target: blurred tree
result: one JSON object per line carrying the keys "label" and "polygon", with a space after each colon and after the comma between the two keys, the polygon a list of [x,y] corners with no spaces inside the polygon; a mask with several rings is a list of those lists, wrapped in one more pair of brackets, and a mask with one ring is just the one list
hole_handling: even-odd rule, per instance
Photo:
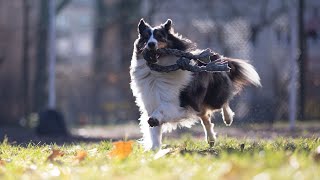
{"label": "blurred tree", "polygon": [[0,1],[0,87],[0,124],[17,124],[22,113],[23,98],[22,95],[23,94],[21,80],[22,53],[23,43],[22,36],[23,6],[22,1]]}
{"label": "blurred tree", "polygon": [[35,67],[36,65],[35,72],[34,91],[33,112],[37,112],[41,110],[46,106],[47,96],[46,86],[47,84],[47,44],[48,24],[49,20],[48,9],[48,0],[44,0],[40,1],[40,8],[38,17],[39,17],[37,28],[38,39],[37,40],[37,51],[36,62]]}
{"label": "blurred tree", "polygon": [[305,4],[304,0],[299,0],[298,11],[298,41],[299,47],[298,47],[300,52],[298,60],[299,66],[298,64],[299,70],[299,97],[299,104],[298,117],[301,121],[305,119],[305,100],[306,92],[305,88],[306,80],[306,71],[307,57],[306,59],[307,53],[306,55],[307,50],[306,35],[304,28],[305,22],[304,23],[305,11]]}
{"label": "blurred tree", "polygon": [[[135,37],[133,36],[136,31],[136,24],[140,17],[140,1],[136,0],[123,0],[119,1],[109,0],[95,0],[95,26],[93,42],[94,46],[93,77],[93,103],[95,106],[91,109],[96,119],[121,119],[124,109],[129,107],[128,100],[130,93],[127,89],[129,82],[128,75],[122,72],[128,72],[128,69],[132,52],[132,45]],[[127,113],[126,114],[130,113],[130,109],[126,109]],[[97,117],[99,114],[100,118]]]}
{"label": "blurred tree", "polygon": [[[94,78],[93,87],[93,96],[91,104],[95,104],[95,105],[99,104],[98,98],[99,100],[98,94],[101,88],[99,74],[101,74],[101,68],[104,63],[103,56],[103,44],[104,34],[106,27],[106,15],[107,11],[106,10],[106,6],[104,2],[104,0],[96,0],[95,3],[95,19],[94,17],[95,23],[95,27],[93,41],[94,54],[93,69],[93,80]],[[97,116],[99,107],[92,107],[91,111],[94,116]]]}
{"label": "blurred tree", "polygon": [[[47,67],[47,50],[48,52],[47,45],[48,30],[49,20],[49,16],[48,12],[49,8],[49,0],[42,0],[41,2],[40,0],[39,18],[37,28],[38,39],[37,40],[37,52],[35,73],[34,90],[33,99],[34,97],[33,106],[33,110],[34,112],[38,112],[45,108],[47,103],[47,98],[48,94],[47,89],[47,80],[48,76]],[[71,0],[61,0],[59,4],[57,6],[56,12],[57,14],[62,11],[62,10],[67,4],[71,2]]]}
{"label": "blurred tree", "polygon": [[22,62],[22,80],[23,88],[22,86],[23,95],[23,99],[24,103],[23,108],[23,116],[25,117],[30,113],[29,92],[29,65],[30,61],[29,56],[29,19],[30,7],[29,0],[24,0],[23,3],[23,35]]}

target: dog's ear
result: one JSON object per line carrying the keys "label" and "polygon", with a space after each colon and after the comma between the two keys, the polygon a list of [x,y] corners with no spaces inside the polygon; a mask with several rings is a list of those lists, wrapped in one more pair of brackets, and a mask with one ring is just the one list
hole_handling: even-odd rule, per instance
{"label": "dog's ear", "polygon": [[172,27],[172,21],[173,20],[169,19],[164,23],[164,26],[165,30],[170,31]]}
{"label": "dog's ear", "polygon": [[138,26],[138,31],[140,35],[148,26],[149,28],[149,25],[145,22],[143,18],[142,18],[139,23]]}

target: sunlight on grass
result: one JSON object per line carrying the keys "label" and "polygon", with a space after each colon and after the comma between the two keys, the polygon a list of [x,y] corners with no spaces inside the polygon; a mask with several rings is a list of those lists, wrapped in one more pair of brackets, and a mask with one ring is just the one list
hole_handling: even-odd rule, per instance
{"label": "sunlight on grass", "polygon": [[[221,138],[217,142],[215,147],[211,149],[202,140],[195,140],[189,137],[185,137],[179,140],[164,141],[173,151],[157,159],[154,158],[156,152],[146,152],[140,147],[138,143],[134,143],[133,152],[125,159],[115,159],[108,157],[108,153],[112,150],[112,143],[107,141],[98,143],[86,144],[82,143],[62,146],[53,145],[38,145],[31,143],[25,146],[11,145],[5,141],[0,145],[0,179],[15,179],[19,178],[30,179],[45,179],[49,178],[76,179],[157,179],[270,179],[317,179],[320,175],[320,164],[319,159],[315,158],[315,150],[320,144],[320,138],[298,139],[289,139],[281,138],[273,140],[265,140],[255,141],[247,139]],[[64,153],[63,156],[56,157],[51,161],[47,160],[53,149],[58,149]],[[79,162],[79,152],[86,152],[86,155]]]}

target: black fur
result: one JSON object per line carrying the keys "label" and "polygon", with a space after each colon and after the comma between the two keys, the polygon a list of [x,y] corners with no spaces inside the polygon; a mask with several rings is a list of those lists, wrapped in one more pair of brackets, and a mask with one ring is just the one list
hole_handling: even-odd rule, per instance
{"label": "black fur", "polygon": [[159,121],[157,119],[153,118],[149,118],[148,123],[150,127],[160,126],[159,125]]}
{"label": "black fur", "polygon": [[167,48],[176,49],[184,51],[189,51],[194,49],[195,47],[194,42],[193,44],[190,40],[186,39],[180,39],[182,38],[174,34],[169,33],[171,34],[168,34],[167,43]]}
{"label": "black fur", "polygon": [[219,109],[227,102],[232,98],[233,90],[234,89],[230,77],[225,72],[213,73],[202,72],[200,73],[194,73],[193,78],[191,82],[180,94],[180,107],[192,107],[195,111],[201,112],[203,108]]}
{"label": "black fur", "polygon": [[[185,51],[190,51],[196,48],[196,44],[185,38],[184,38],[173,32],[172,27],[172,22],[171,20],[167,20],[167,22],[162,25],[158,26],[154,28],[154,36],[157,41],[166,43],[167,45],[166,49],[167,48],[171,48],[180,50]],[[141,19],[138,26],[139,38],[136,40],[135,45],[138,52],[139,53],[141,53],[151,35],[151,28],[149,24],[145,23],[143,19]]]}

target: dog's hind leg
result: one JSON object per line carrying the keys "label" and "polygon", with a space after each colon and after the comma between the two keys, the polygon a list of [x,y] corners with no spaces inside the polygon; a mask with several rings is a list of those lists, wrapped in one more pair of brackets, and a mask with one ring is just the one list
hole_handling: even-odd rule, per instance
{"label": "dog's hind leg", "polygon": [[232,124],[233,120],[234,113],[231,109],[228,103],[227,103],[225,104],[224,104],[221,111],[222,117],[224,121],[224,123],[228,126],[230,126]]}
{"label": "dog's hind leg", "polygon": [[215,124],[211,123],[211,117],[210,119],[211,114],[204,113],[199,117],[201,118],[201,122],[206,136],[206,139],[208,143],[211,146],[209,147],[213,147],[216,139],[216,134],[213,130],[214,125]]}

